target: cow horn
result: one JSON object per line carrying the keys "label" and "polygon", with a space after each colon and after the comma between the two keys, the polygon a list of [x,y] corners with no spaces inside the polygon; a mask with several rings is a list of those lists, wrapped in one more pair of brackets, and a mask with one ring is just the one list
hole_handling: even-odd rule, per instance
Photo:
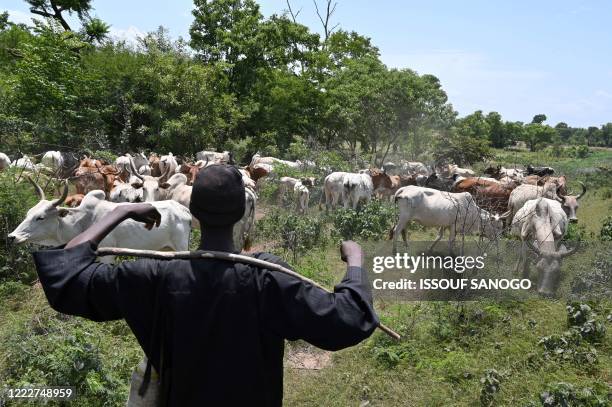
{"label": "cow horn", "polygon": [[68,183],[66,180],[64,183],[64,189],[61,197],[57,199],[56,199],[51,202],[52,206],[56,207],[62,204],[66,199],[68,195],[69,189]]}
{"label": "cow horn", "polygon": [[501,214],[500,216],[499,214],[499,218],[500,220],[502,219],[506,219],[510,216],[511,212],[509,209],[508,211],[505,211],[507,212]]}
{"label": "cow horn", "polygon": [[45,194],[43,189],[28,175],[26,177],[31,184],[33,185],[40,200],[44,200],[45,198]]}
{"label": "cow horn", "polygon": [[577,196],[576,197],[577,200],[581,199],[585,194],[587,190],[585,184],[579,181],[579,183],[582,187],[582,192]]}
{"label": "cow horn", "polygon": [[167,180],[167,176],[169,175],[170,171],[170,165],[166,164],[166,167],[164,171],[158,179],[159,180]]}
{"label": "cow horn", "polygon": [[140,180],[144,181],[144,178],[140,175],[135,167],[134,163],[132,158],[129,159],[130,163],[130,167],[132,171],[133,175],[137,176]]}

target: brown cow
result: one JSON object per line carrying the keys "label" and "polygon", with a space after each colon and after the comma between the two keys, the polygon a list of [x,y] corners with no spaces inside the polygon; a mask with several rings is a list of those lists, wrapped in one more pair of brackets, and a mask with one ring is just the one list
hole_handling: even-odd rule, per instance
{"label": "brown cow", "polygon": [[192,185],[199,171],[204,167],[206,163],[202,161],[199,161],[194,164],[190,164],[184,163],[179,166],[179,172],[187,176],[187,185]]}
{"label": "brown cow", "polygon": [[80,161],[79,168],[81,167],[94,168],[102,168],[103,164],[101,160],[93,159],[86,156],[85,158]]}
{"label": "brown cow", "polygon": [[473,197],[479,207],[493,213],[502,213],[506,212],[510,195],[512,191],[516,186],[515,184],[507,185],[500,184],[496,182],[481,179],[477,177],[472,177],[461,180],[455,183],[451,188],[451,192],[469,192]]}
{"label": "brown cow", "polygon": [[160,164],[160,157],[155,153],[151,153],[151,154],[148,159],[149,161],[149,165],[151,169],[151,176],[156,177],[160,177],[161,175]]}
{"label": "brown cow", "polygon": [[105,191],[108,198],[113,187],[114,182],[119,173],[116,167],[112,165],[108,165],[100,167],[79,167],[75,172],[73,181],[75,185],[77,194],[86,194],[90,191],[99,189]]}
{"label": "brown cow", "polygon": [[248,173],[251,179],[256,183],[261,179],[268,176],[271,172],[272,167],[270,165],[258,163],[252,166],[250,166],[245,169]]}
{"label": "brown cow", "polygon": [[73,194],[68,196],[64,202],[65,206],[73,208],[78,207],[81,203],[85,195],[81,194]]}

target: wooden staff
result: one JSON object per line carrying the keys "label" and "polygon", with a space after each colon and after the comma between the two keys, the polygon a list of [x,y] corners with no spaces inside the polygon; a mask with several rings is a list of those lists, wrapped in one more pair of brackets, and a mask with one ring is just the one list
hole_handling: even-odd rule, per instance
{"label": "wooden staff", "polygon": [[[280,272],[292,276],[330,293],[330,291],[316,282],[280,265],[248,256],[218,251],[191,251],[169,252],[146,250],[139,250],[131,249],[102,247],[97,250],[97,256],[128,256],[149,258],[166,260],[183,259],[215,259],[224,260],[232,262],[248,264],[263,268]],[[397,340],[401,339],[400,335],[381,323],[377,327],[391,337]]]}

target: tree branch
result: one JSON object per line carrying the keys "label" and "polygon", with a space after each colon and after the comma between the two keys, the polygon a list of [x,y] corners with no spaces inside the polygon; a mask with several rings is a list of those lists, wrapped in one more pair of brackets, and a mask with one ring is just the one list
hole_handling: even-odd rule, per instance
{"label": "tree branch", "polygon": [[291,16],[294,23],[297,23],[297,18],[302,10],[302,8],[295,13],[293,11],[290,2],[290,0],[286,0],[287,6],[288,6],[288,10]]}
{"label": "tree branch", "polygon": [[66,31],[72,31],[70,27],[62,15],[62,10],[58,9],[54,2],[54,0],[50,0],[50,4],[52,8],[55,13],[54,18],[59,21],[59,22]]}
{"label": "tree branch", "polygon": [[319,19],[323,26],[324,30],[325,37],[325,41],[327,41],[329,37],[332,33],[338,26],[338,24],[334,25],[331,29],[329,27],[330,21],[335,11],[338,4],[337,2],[333,3],[332,7],[332,0],[327,0],[326,11],[325,19],[322,16],[318,7],[317,0],[313,0],[315,7],[316,13]]}

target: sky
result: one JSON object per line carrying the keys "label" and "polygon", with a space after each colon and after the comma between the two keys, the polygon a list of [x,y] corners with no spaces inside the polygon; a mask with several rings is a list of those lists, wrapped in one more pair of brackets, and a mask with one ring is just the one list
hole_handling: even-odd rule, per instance
{"label": "sky", "polygon": [[[410,68],[421,74],[434,74],[439,78],[455,109],[463,116],[478,110],[499,112],[505,120],[529,122],[535,114],[545,113],[551,126],[562,121],[576,127],[599,126],[612,120],[612,25],[609,21],[612,11],[612,0],[540,0],[536,1],[446,0],[337,0],[338,4],[333,20],[342,29],[370,37],[380,51],[382,61],[390,68]],[[193,4],[191,0],[162,1],[158,0],[93,0],[94,14],[111,25],[111,36],[131,40],[162,25],[175,37],[181,36],[187,39]],[[301,10],[297,20],[317,31],[321,31],[312,0],[291,0],[294,11]],[[1,10],[8,10],[13,22],[29,22],[31,15],[24,0],[2,0]],[[287,8],[285,0],[258,0],[264,16],[282,12]]]}

